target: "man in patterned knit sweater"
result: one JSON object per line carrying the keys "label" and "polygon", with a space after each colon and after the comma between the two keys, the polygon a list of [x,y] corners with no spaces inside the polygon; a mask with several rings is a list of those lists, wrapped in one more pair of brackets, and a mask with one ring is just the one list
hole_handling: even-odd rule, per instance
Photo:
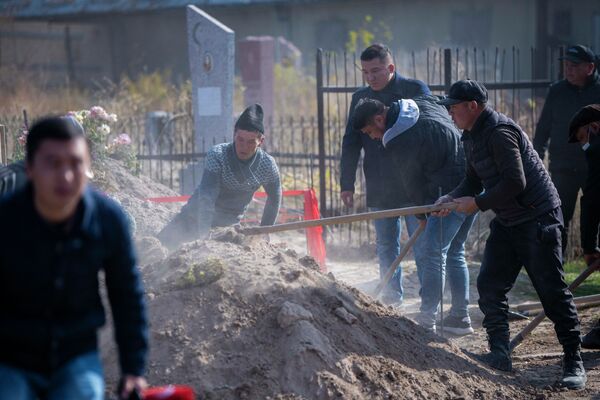
{"label": "man in patterned knit sweater", "polygon": [[264,140],[263,111],[260,105],[256,104],[247,108],[241,115],[235,124],[234,139],[232,143],[225,143],[214,146],[206,155],[205,166],[201,182],[179,214],[159,233],[158,237],[163,244],[169,248],[175,248],[181,243],[199,239],[206,235],[211,227],[235,225],[239,223],[255,192],[262,186],[268,195],[260,225],[273,225],[278,214],[281,200],[281,186],[278,168],[274,159],[260,148]]}

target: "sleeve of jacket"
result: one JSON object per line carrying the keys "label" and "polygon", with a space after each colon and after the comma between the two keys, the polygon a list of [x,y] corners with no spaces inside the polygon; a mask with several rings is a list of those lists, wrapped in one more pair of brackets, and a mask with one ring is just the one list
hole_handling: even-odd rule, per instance
{"label": "sleeve of jacket", "polygon": [[478,176],[473,168],[469,162],[467,162],[465,176],[458,186],[447,195],[451,196],[453,198],[468,196],[472,197],[480,194],[483,190],[483,186],[481,180]]}
{"label": "sleeve of jacket", "polygon": [[111,229],[107,230],[107,240],[109,244],[108,257],[104,264],[106,285],[114,321],[115,337],[117,343],[121,370],[122,374],[130,374],[136,376],[143,376],[146,362],[148,347],[148,326],[144,300],[144,293],[140,276],[136,264],[136,257],[129,226],[126,217],[122,211],[115,205],[111,213],[103,217],[103,224],[112,224]]}
{"label": "sleeve of jacket", "polygon": [[427,84],[420,80],[415,79],[410,83],[413,83],[409,92],[406,98],[414,98],[420,96],[427,95],[431,95],[431,92]]}
{"label": "sleeve of jacket", "polygon": [[581,199],[580,220],[581,245],[585,254],[591,254],[598,251],[598,237],[600,225],[600,207],[598,206],[600,203],[600,196],[593,196],[585,192]]}
{"label": "sleeve of jacket", "polygon": [[281,181],[279,171],[275,162],[272,158],[271,161],[271,175],[269,180],[263,184],[264,189],[267,194],[267,199],[261,221],[261,226],[273,225],[277,218],[281,203],[282,193]]}
{"label": "sleeve of jacket", "polygon": [[535,135],[533,139],[533,145],[540,158],[543,160],[547,149],[551,131],[552,117],[552,104],[554,96],[554,92],[551,87],[546,99],[538,122],[536,128]]}
{"label": "sleeve of jacket", "polygon": [[519,144],[518,134],[510,129],[501,128],[496,130],[490,140],[492,157],[500,176],[499,182],[493,187],[481,194],[475,197],[475,201],[480,210],[485,211],[502,205],[522,192],[526,186],[526,182]]}
{"label": "sleeve of jacket", "polygon": [[351,104],[349,110],[346,128],[342,141],[340,183],[341,187],[341,191],[354,191],[356,176],[356,171],[362,148],[361,132],[353,129],[353,111],[360,97],[355,94],[352,98]]}

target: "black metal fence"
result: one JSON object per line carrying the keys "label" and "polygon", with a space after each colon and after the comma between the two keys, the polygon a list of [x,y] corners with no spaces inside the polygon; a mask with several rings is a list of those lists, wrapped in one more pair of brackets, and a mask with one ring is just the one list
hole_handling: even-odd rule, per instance
{"label": "black metal fence", "polygon": [[[400,75],[425,81],[434,94],[446,94],[454,81],[468,78],[482,81],[488,89],[490,105],[513,119],[521,125],[532,139],[535,134],[535,128],[550,84],[563,76],[562,62],[558,59],[564,54],[564,48],[549,48],[540,50],[533,48],[524,50],[514,47],[509,49],[445,48],[429,49],[419,52],[395,52],[395,65]],[[361,70],[359,55],[352,53],[339,53],[318,49],[316,56],[316,63],[319,176],[326,179],[319,179],[318,193],[321,212],[326,216],[341,215],[350,212],[342,205],[339,188],[341,144],[345,129],[345,122],[352,93],[364,85]],[[374,238],[371,225],[366,223],[359,226],[335,226],[331,228],[334,236],[343,240],[350,234],[364,238]],[[482,251],[481,241],[485,240],[489,215],[482,215],[474,227],[469,241],[475,253]],[[355,211],[366,211],[365,185],[361,165],[358,166],[355,190]],[[570,239],[571,258],[578,245],[577,228],[573,226]],[[575,217],[572,225],[579,225]]]}

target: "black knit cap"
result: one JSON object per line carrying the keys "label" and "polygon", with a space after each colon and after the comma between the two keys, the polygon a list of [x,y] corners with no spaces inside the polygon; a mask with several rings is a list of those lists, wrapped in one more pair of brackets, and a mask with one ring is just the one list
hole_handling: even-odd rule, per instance
{"label": "black knit cap", "polygon": [[263,115],[264,115],[262,107],[260,104],[253,104],[244,110],[236,122],[234,129],[240,129],[248,131],[259,132],[264,135]]}
{"label": "black knit cap", "polygon": [[582,108],[575,114],[570,123],[569,128],[569,138],[568,142],[571,143],[578,142],[576,135],[580,127],[584,126],[593,122],[600,122],[600,104],[592,104],[586,106]]}

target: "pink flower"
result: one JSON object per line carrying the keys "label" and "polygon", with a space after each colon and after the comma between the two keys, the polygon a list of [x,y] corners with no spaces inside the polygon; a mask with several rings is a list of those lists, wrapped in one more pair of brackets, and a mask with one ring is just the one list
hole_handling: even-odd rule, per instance
{"label": "pink flower", "polygon": [[95,118],[103,119],[104,120],[108,120],[109,117],[107,113],[102,107],[98,106],[94,106],[90,108],[90,117]]}
{"label": "pink flower", "polygon": [[119,135],[114,139],[113,138],[113,143],[116,145],[130,145],[132,141],[128,134],[124,133],[123,133]]}
{"label": "pink flower", "polygon": [[27,130],[23,130],[22,129],[21,134],[17,139],[20,146],[24,146],[26,145],[28,132]]}

